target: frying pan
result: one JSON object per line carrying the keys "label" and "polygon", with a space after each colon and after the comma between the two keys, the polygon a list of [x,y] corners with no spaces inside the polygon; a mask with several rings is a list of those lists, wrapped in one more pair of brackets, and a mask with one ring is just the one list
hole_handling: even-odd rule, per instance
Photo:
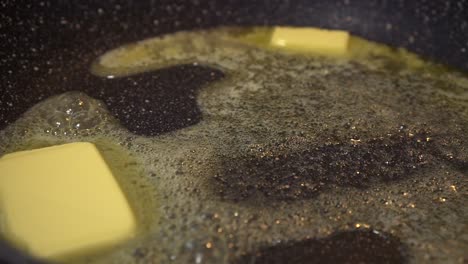
{"label": "frying pan", "polygon": [[[36,103],[50,96],[69,90],[80,90],[102,99],[114,96],[119,87],[92,76],[88,72],[89,64],[105,51],[126,43],[175,31],[211,27],[221,25],[283,25],[312,26],[345,30],[368,39],[405,48],[444,64],[468,71],[468,0],[422,0],[414,1],[396,0],[392,1],[380,0],[272,0],[252,1],[230,0],[223,1],[185,0],[119,1],[15,1],[1,0],[0,5],[0,130],[15,121],[23,112]],[[167,99],[177,93],[192,92],[202,83],[221,77],[222,73],[216,72],[208,77],[198,77],[210,69],[188,66],[183,69],[170,69],[160,72],[156,80],[145,75],[136,77],[141,85],[137,88],[143,93],[155,86]],[[149,117],[142,116],[129,120],[120,120],[134,133],[145,135],[157,135],[194,124],[201,118],[188,95],[158,120],[150,122]],[[30,260],[4,243],[0,243],[0,262],[13,263],[26,263]],[[125,102],[110,109],[117,117],[128,111],[127,105],[138,105],[138,102]],[[156,111],[166,110],[170,106],[162,104]],[[128,96],[128,100],[139,100],[134,96]],[[184,91],[176,88],[191,86]],[[187,117],[191,117],[192,122],[187,122]],[[189,79],[186,83],[179,79]],[[177,87],[170,91],[168,87]]]}

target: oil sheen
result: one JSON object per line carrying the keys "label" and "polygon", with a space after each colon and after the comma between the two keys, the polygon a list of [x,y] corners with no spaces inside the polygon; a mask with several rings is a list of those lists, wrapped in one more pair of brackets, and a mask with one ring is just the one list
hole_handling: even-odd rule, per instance
{"label": "oil sheen", "polygon": [[466,174],[468,166],[468,80],[466,74],[423,60],[405,50],[392,48],[353,37],[348,55],[338,58],[285,52],[267,47],[270,28],[218,28],[209,30],[179,32],[134,43],[109,51],[95,61],[90,71],[99,76],[117,78],[184,64],[205,65],[225,72],[224,79],[205,85],[196,96],[203,116],[202,121],[190,127],[152,137],[137,136],[129,132],[108,111],[105,104],[80,92],[70,92],[49,98],[33,107],[14,123],[0,132],[0,154],[66,142],[87,141],[96,143],[112,167],[141,220],[143,230],[137,238],[115,249],[88,255],[76,261],[94,263],[228,263],[263,246],[312,238],[324,238],[339,231],[369,229],[394,235],[406,246],[409,262],[462,263],[468,249],[467,224],[468,215]]}

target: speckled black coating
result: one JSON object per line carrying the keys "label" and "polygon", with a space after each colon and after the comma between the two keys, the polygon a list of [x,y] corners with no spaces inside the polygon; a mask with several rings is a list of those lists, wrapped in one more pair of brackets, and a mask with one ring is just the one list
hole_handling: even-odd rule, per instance
{"label": "speckled black coating", "polygon": [[[81,90],[105,101],[112,97],[120,97],[124,100],[120,105],[109,109],[134,133],[146,135],[156,135],[196,123],[201,117],[191,96],[202,83],[222,77],[222,73],[199,67],[185,67],[158,72],[153,75],[143,75],[124,80],[118,85],[125,85],[137,79],[139,90],[147,91],[148,96],[126,96],[121,89],[102,88],[114,85],[103,85],[104,80],[90,77],[87,70],[91,62],[105,51],[125,43],[179,30],[225,25],[308,25],[344,29],[369,39],[404,47],[443,63],[468,70],[468,0],[420,0],[416,1],[400,0],[391,1],[377,0],[326,0],[321,1],[305,0],[294,1],[280,0],[247,1],[235,0],[218,1],[188,0],[136,1],[10,1],[0,0],[0,130],[15,120],[32,105],[54,94],[70,90]],[[140,114],[139,108],[150,95],[155,98],[155,91],[175,87],[167,94],[167,100],[175,102],[185,110],[181,113],[176,111],[162,116],[154,122]],[[0,262],[13,263],[26,263],[23,259],[0,245]],[[181,76],[190,76],[193,86],[187,86],[189,79],[181,80]],[[123,114],[130,109],[132,113],[127,117]],[[175,111],[181,107],[172,107]]]}
{"label": "speckled black coating", "polygon": [[274,147],[279,143],[274,143],[270,146],[264,146],[268,151],[268,155],[261,155],[248,153],[240,157],[225,157],[221,167],[221,172],[214,177],[215,188],[223,199],[238,202],[260,196],[264,196],[269,200],[293,201],[299,199],[310,199],[316,197],[320,192],[333,186],[347,187],[351,186],[362,189],[368,188],[372,183],[387,183],[400,180],[411,175],[416,169],[423,168],[425,163],[434,158],[431,156],[444,156],[437,154],[435,149],[430,143],[424,141],[428,135],[424,130],[412,137],[408,136],[406,131],[402,130],[387,138],[376,138],[364,144],[347,143],[330,145],[308,146],[303,150],[293,152],[285,151],[280,147]]}
{"label": "speckled black coating", "polygon": [[[0,16],[0,129],[12,122],[29,107],[50,95],[69,90],[91,90],[98,85],[87,80],[83,75],[92,60],[105,51],[125,43],[178,30],[231,24],[244,25],[284,24],[293,25],[309,25],[345,29],[369,39],[404,47],[442,62],[468,70],[468,1],[354,1],[350,0],[332,1],[194,1],[102,1],[90,3],[83,1],[72,3],[67,1],[19,3],[15,1],[2,1]],[[138,128],[146,125],[135,124],[139,118],[135,113],[129,116],[132,122],[127,122],[120,117],[123,123],[134,124],[129,129],[140,134],[151,135],[180,128],[181,124],[170,127],[173,119],[169,117],[164,129],[154,128],[144,131]],[[134,106],[133,113],[141,112],[137,108],[143,104],[134,97],[128,99],[127,106]],[[72,78],[81,82],[66,82]],[[146,99],[144,93],[137,98]],[[190,107],[182,102],[182,108]]]}
{"label": "speckled black coating", "polygon": [[292,264],[339,263],[358,263],[363,264],[380,263],[391,264],[406,263],[405,252],[404,247],[397,238],[389,234],[384,234],[370,230],[357,230],[337,233],[323,239],[308,239],[301,241],[290,243],[285,243],[261,249],[246,255],[238,259],[236,263],[253,263],[251,259],[255,259],[255,264],[282,264],[285,263]]}

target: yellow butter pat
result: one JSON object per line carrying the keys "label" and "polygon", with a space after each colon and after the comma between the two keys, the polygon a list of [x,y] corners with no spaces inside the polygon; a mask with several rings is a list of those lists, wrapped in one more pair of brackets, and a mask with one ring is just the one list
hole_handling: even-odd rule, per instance
{"label": "yellow butter pat", "polygon": [[315,28],[287,27],[275,27],[273,30],[272,36],[270,40],[270,45],[280,48],[293,51],[306,52],[327,55],[343,55],[347,52],[350,35],[349,32],[337,30],[327,30]]}
{"label": "yellow butter pat", "polygon": [[130,238],[136,233],[136,219],[128,202],[118,183],[96,147],[90,143],[81,142],[68,144],[29,151],[24,151],[6,155],[0,159],[0,226],[2,235],[16,246],[25,250],[36,257],[54,260],[88,250],[110,246]]}

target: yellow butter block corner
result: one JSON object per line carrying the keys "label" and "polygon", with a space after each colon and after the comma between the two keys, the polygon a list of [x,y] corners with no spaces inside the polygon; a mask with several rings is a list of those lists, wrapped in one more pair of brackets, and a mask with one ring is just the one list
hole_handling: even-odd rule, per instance
{"label": "yellow butter block corner", "polygon": [[349,32],[337,30],[328,30],[306,27],[274,27],[270,43],[271,46],[293,51],[306,52],[327,55],[343,55],[347,53],[350,35]]}
{"label": "yellow butter block corner", "polygon": [[109,246],[131,238],[136,232],[136,219],[128,202],[118,183],[96,147],[90,143],[81,142],[68,144],[29,151],[24,151],[6,155],[0,159],[0,221],[1,233],[16,246],[25,250],[34,256],[46,259],[59,259],[64,256],[75,254],[82,251]]}

